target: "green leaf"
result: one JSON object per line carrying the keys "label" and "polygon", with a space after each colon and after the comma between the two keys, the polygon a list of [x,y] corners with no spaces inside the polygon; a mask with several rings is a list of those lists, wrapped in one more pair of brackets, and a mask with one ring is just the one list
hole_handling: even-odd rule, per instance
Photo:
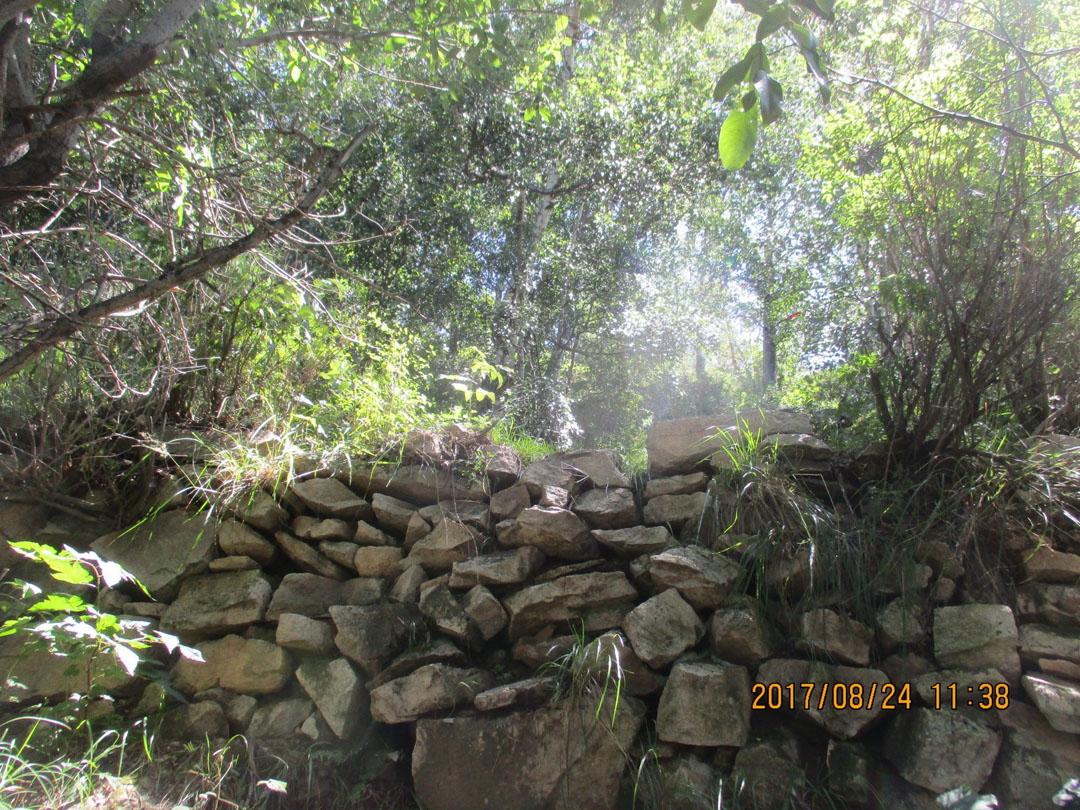
{"label": "green leaf", "polygon": [[744,94],[741,101],[743,110],[748,111],[758,102],[758,98],[756,90],[752,89]]}
{"label": "green leaf", "polygon": [[835,21],[834,9],[835,5],[835,0],[795,0],[796,5],[807,9],[813,13],[831,23]]}
{"label": "green leaf", "polygon": [[745,10],[762,17],[767,11],[770,6],[766,0],[736,0],[737,4],[741,5]]}
{"label": "green leaf", "polygon": [[74,595],[52,593],[31,606],[29,610],[33,612],[56,611],[56,612],[73,613],[83,611],[87,606],[84,600]]}
{"label": "green leaf", "polygon": [[290,69],[290,76],[291,80],[295,83],[299,82],[302,72],[298,64],[294,63]]}
{"label": "green leaf", "polygon": [[535,116],[537,111],[535,107],[526,108],[524,115],[524,121],[527,122],[531,121]]}
{"label": "green leaf", "polygon": [[761,103],[761,116],[763,124],[767,126],[777,120],[782,114],[783,89],[780,83],[764,72],[759,73],[754,85]]}
{"label": "green leaf", "polygon": [[803,49],[802,54],[806,63],[808,72],[812,74],[818,82],[820,95],[824,104],[828,104],[831,97],[831,90],[826,76],[820,62],[820,56],[816,50]]}
{"label": "green leaf", "polygon": [[27,542],[17,542],[10,545],[24,556],[43,562],[50,568],[54,579],[70,584],[92,584],[94,580],[93,574],[83,565],[65,552],[58,552],[50,546]]}
{"label": "green leaf", "polygon": [[716,0],[684,0],[684,13],[692,25],[700,31],[704,31],[705,27],[715,8]]}
{"label": "green leaf", "polygon": [[741,168],[752,154],[758,136],[759,118],[757,106],[748,111],[737,107],[728,115],[721,128],[718,144],[719,155],[724,168],[731,171]]}
{"label": "green leaf", "polygon": [[732,89],[745,80],[750,66],[750,56],[748,55],[728,68],[721,76],[714,87],[713,96],[713,101],[721,101]]}
{"label": "green leaf", "polygon": [[789,11],[786,5],[779,4],[767,10],[762,17],[757,29],[755,37],[759,42],[774,33],[790,21]]}
{"label": "green leaf", "polygon": [[790,26],[790,30],[794,36],[800,48],[804,50],[816,50],[818,43],[817,38],[809,28],[801,24],[794,24]]}

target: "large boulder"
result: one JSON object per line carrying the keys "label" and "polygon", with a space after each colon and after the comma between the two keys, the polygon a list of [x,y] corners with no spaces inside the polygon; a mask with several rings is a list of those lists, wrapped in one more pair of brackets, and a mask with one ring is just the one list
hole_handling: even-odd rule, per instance
{"label": "large boulder", "polygon": [[[615,712],[614,697],[609,695],[603,706],[597,706],[596,698],[584,698],[584,705],[570,701],[529,711],[518,711],[497,715],[457,716],[440,720],[419,720],[416,729],[416,742],[412,758],[412,774],[417,797],[427,810],[493,810],[506,807],[515,810],[612,810],[615,806],[621,778],[627,764],[626,752],[635,738],[644,716],[644,706],[633,698],[622,697]],[[515,778],[492,778],[496,774],[511,775]]]}
{"label": "large boulder", "polygon": [[1018,633],[1012,610],[1006,605],[972,604],[936,608],[934,612],[934,655],[940,666],[974,670],[991,668],[997,669],[1014,683],[1020,676],[1020,660],[1018,652]]}
{"label": "large boulder", "polygon": [[216,555],[217,520],[207,512],[192,514],[181,509],[161,513],[130,530],[106,535],[95,541],[90,547],[103,558],[117,563],[137,578],[156,600],[169,601],[176,597],[181,579],[206,571],[210,560]]}
{"label": "large boulder", "polygon": [[813,428],[805,416],[783,411],[744,410],[739,413],[654,422],[649,431],[647,442],[650,476],[663,476],[691,472],[700,464],[724,448],[740,440],[742,434],[748,433],[764,436],[775,434],[813,434]]}
{"label": "large boulder", "polygon": [[964,786],[979,791],[990,775],[1001,743],[1001,733],[956,711],[942,711],[923,708],[916,708],[898,714],[885,738],[884,755],[907,781],[938,793]]}
{"label": "large boulder", "polygon": [[161,629],[187,639],[196,639],[240,630],[264,618],[274,587],[260,569],[225,573],[214,573],[197,576],[183,581],[178,598],[162,613]]}
{"label": "large boulder", "polygon": [[582,618],[593,612],[615,607],[629,607],[637,598],[637,592],[622,572],[604,572],[571,575],[522,589],[503,600],[510,619],[508,632],[511,640],[537,631],[545,625]]}
{"label": "large boulder", "polygon": [[171,678],[173,685],[180,691],[190,695],[217,687],[247,694],[271,694],[281,690],[293,675],[292,661],[287,651],[271,642],[258,639],[248,639],[233,634],[223,638],[195,645],[204,659],[201,663],[183,656],[172,669]]}
{"label": "large boulder", "polygon": [[462,669],[440,664],[428,664],[403,677],[392,680],[372,690],[370,697],[372,717],[379,722],[391,724],[411,722],[427,714],[453,711],[471,707],[473,698],[490,687],[493,682],[489,673],[478,669]]}
{"label": "large boulder", "polygon": [[677,662],[672,669],[659,702],[656,727],[658,736],[662,741],[694,746],[741,746],[747,744],[750,728],[751,701],[749,675],[744,667],[731,665],[700,662]]}
{"label": "large boulder", "polygon": [[727,598],[740,572],[738,565],[719,555],[699,547],[681,547],[670,549],[650,557],[649,578],[657,590],[675,588],[694,608],[703,609],[717,607]]}
{"label": "large boulder", "polygon": [[548,556],[571,560],[587,560],[600,556],[598,545],[591,535],[588,526],[574,513],[562,508],[537,506],[525,509],[519,514],[510,531],[500,537],[500,543],[515,547],[532,545]]}

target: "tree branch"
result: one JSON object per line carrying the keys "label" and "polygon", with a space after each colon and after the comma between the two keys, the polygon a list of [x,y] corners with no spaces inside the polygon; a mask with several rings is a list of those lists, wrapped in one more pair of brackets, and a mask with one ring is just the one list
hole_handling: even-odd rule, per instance
{"label": "tree branch", "polygon": [[15,375],[51,348],[74,336],[84,329],[109,317],[157,299],[176,287],[203,277],[211,271],[252,250],[276,235],[287,230],[305,218],[317,202],[341,175],[344,167],[363,139],[375,130],[375,125],[369,125],[352,139],[347,146],[335,155],[316,181],[290,211],[273,220],[261,222],[245,235],[227,244],[193,254],[167,265],[161,274],[124,292],[69,313],[57,319],[40,334],[0,362],[0,384]]}

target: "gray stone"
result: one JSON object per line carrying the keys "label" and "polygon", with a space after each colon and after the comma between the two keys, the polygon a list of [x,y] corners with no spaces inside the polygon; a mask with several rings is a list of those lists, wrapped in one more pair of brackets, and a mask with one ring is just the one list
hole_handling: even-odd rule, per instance
{"label": "gray stone", "polygon": [[307,540],[317,544],[326,541],[351,541],[355,533],[354,524],[337,518],[329,518],[317,522],[309,528]]}
{"label": "gray stone", "polygon": [[[330,561],[347,569],[353,569],[354,561],[357,550],[362,547],[354,543],[342,541],[323,541],[318,544],[318,551]],[[370,576],[365,573],[361,576]]]}
{"label": "gray stone", "polygon": [[464,608],[451,591],[445,582],[439,582],[430,587],[422,588],[419,603],[420,612],[441,632],[460,643],[474,645],[479,642],[478,632],[472,625]]}
{"label": "gray stone", "polygon": [[1024,570],[1027,577],[1034,582],[1058,584],[1075,585],[1080,581],[1080,555],[1072,554],[1056,551],[1045,545],[1041,545],[1024,560]]}
{"label": "gray stone", "polygon": [[495,711],[510,708],[520,708],[540,705],[548,701],[554,695],[557,683],[554,677],[535,677],[507,684],[499,685],[478,694],[474,697],[474,707],[479,711]]}
{"label": "gray stone", "polygon": [[637,656],[649,666],[661,670],[700,641],[704,633],[704,625],[692,607],[680,597],[676,589],[670,589],[640,604],[627,614],[622,626]]}
{"label": "gray stone", "polygon": [[414,605],[392,604],[379,604],[362,606],[335,606],[330,608],[330,615],[336,628],[335,643],[344,655],[359,665],[364,672],[370,676],[377,674],[389,660],[401,651],[420,630],[421,620],[418,609]]}
{"label": "gray stone", "polygon": [[491,496],[490,507],[490,512],[496,522],[516,518],[521,511],[531,506],[531,499],[527,487],[523,484],[516,484]]}
{"label": "gray stone", "polygon": [[285,576],[273,595],[265,617],[269,621],[275,621],[284,613],[295,613],[314,618],[329,616],[329,607],[336,605],[365,605],[380,601],[385,596],[385,583],[378,579],[362,578],[343,581],[306,573],[292,573]]}
{"label": "gray stone", "polygon": [[573,511],[581,517],[592,529],[613,529],[630,527],[640,522],[640,515],[631,490],[620,488],[591,489],[576,497],[573,504]]}
{"label": "gray stone", "polygon": [[1037,624],[1025,624],[1020,627],[1018,634],[1021,654],[1025,662],[1032,663],[1040,658],[1061,659],[1080,664],[1080,631],[1070,630]]}
{"label": "gray stone", "polygon": [[396,541],[389,535],[378,528],[364,521],[359,521],[355,532],[351,538],[354,544],[362,546],[392,546],[396,545]]}
{"label": "gray stone", "polygon": [[216,687],[228,689],[247,694],[270,694],[281,690],[293,674],[291,658],[285,650],[271,642],[228,635],[221,639],[203,642],[195,646],[204,659],[201,663],[182,656],[171,671],[172,684],[181,692],[192,694]]}
{"label": "gray stone", "polygon": [[[940,707],[951,710],[953,695],[950,687],[955,684],[955,696],[958,707],[967,707],[969,699],[974,707],[987,697],[981,685],[1008,684],[1005,676],[996,669],[989,668],[982,670],[962,670],[954,669],[931,671],[906,679],[912,686],[925,705],[935,708]],[[979,707],[979,711],[986,711],[985,707]],[[989,699],[993,699],[992,692]]]}
{"label": "gray stone", "polygon": [[443,664],[428,664],[403,677],[388,682],[372,690],[370,707],[372,716],[378,722],[393,724],[410,722],[428,714],[453,711],[471,707],[475,695],[489,688],[492,682],[491,676],[483,670],[454,668]]}
{"label": "gray stone", "polygon": [[1048,808],[1053,806],[1053,797],[1066,781],[1080,773],[1080,743],[1076,736],[1054,730],[1034,707],[1012,700],[1009,709],[996,712],[1002,726],[1003,742],[992,779],[991,787],[1007,808]]}
{"label": "gray stone", "polygon": [[673,666],[660,700],[657,718],[657,735],[664,741],[694,746],[744,746],[749,737],[751,701],[749,677],[746,668],[739,666],[706,663],[678,662]]}
{"label": "gray stone", "polygon": [[657,591],[674,587],[694,608],[703,609],[717,607],[727,598],[740,572],[738,565],[721,556],[698,547],[682,547],[667,550],[650,558],[649,577]]}
{"label": "gray stone", "polygon": [[402,549],[395,547],[371,547],[358,547],[353,558],[353,564],[358,574],[362,577],[396,578],[401,568],[402,556]]}
{"label": "gray stone", "polygon": [[528,465],[522,474],[521,480],[533,498],[538,498],[555,488],[569,494],[590,487],[600,488],[615,487],[629,488],[630,480],[618,470],[615,454],[611,451],[585,450],[554,454]]}
{"label": "gray stone", "polygon": [[294,484],[292,490],[308,509],[320,517],[336,518],[344,521],[371,520],[374,514],[372,506],[335,478],[312,478]]}
{"label": "gray stone", "polygon": [[654,422],[649,431],[647,442],[650,475],[661,476],[689,472],[716,453],[737,442],[747,432],[765,437],[777,433],[812,434],[813,430],[807,418],[798,414],[781,411],[744,410],[739,413]]}
{"label": "gray stone", "polygon": [[224,557],[220,557],[210,561],[207,569],[212,573],[224,573],[246,571],[259,570],[260,566],[258,562],[251,558],[246,556],[228,556]]}
{"label": "gray stone", "polygon": [[829,460],[831,453],[830,449],[825,442],[812,435],[804,433],[779,433],[763,437],[761,441],[761,448],[775,448],[777,454],[790,460]]}
{"label": "gray stone", "polygon": [[476,501],[444,501],[437,504],[425,507],[419,510],[418,514],[426,521],[433,526],[444,520],[449,520],[466,525],[483,534],[489,533],[491,526],[491,514],[487,503]]}
{"label": "gray stone", "polygon": [[868,749],[859,743],[844,742],[829,739],[826,756],[827,783],[831,793],[844,801],[862,807],[871,806],[875,794],[874,777],[878,766]]}
{"label": "gray stone", "polygon": [[406,566],[402,572],[395,580],[389,594],[390,601],[405,604],[418,604],[422,585],[427,581],[427,575],[419,564]]}
{"label": "gray stone", "polygon": [[[611,695],[599,706],[595,699],[503,714],[458,715],[444,720],[419,720],[416,729],[416,743],[412,758],[412,773],[417,797],[427,810],[614,810],[627,760],[624,752],[629,750],[644,717],[644,706],[634,699],[622,697],[616,713]],[[527,778],[493,778],[491,774],[522,774]]]}
{"label": "gray stone", "polygon": [[532,545],[548,556],[571,560],[588,560],[599,556],[599,546],[590,534],[588,527],[579,517],[568,510],[556,507],[536,507],[527,508],[519,514],[510,531],[499,540],[515,547]]}
{"label": "gray stone", "polygon": [[636,600],[637,592],[621,572],[574,574],[554,581],[525,588],[506,598],[504,604],[510,617],[509,636],[513,640],[534,632],[547,624],[579,619],[592,612],[629,604]]}
{"label": "gray stone", "polygon": [[484,585],[505,586],[521,584],[529,580],[543,565],[545,558],[542,552],[534,546],[524,546],[519,548],[491,553],[473,557],[453,564],[449,584],[451,588],[469,588],[479,584]]}
{"label": "gray stone", "polygon": [[665,526],[646,527],[641,525],[627,528],[607,530],[593,530],[592,536],[598,543],[612,550],[619,556],[626,559],[636,558],[642,555],[658,553],[676,544],[674,538]]}
{"label": "gray stone", "polygon": [[336,736],[342,740],[352,737],[359,727],[365,726],[370,722],[369,701],[367,693],[348,660],[338,658],[328,662],[316,659],[310,659],[301,664],[296,673],[301,686],[312,700],[324,720]]}
{"label": "gray stone", "polygon": [[126,532],[105,535],[92,543],[90,548],[105,559],[117,563],[139,580],[155,600],[168,602],[177,594],[181,579],[206,571],[210,560],[216,555],[216,519],[211,519],[209,512],[192,515],[180,509],[161,513]]}
{"label": "gray stone", "polygon": [[649,500],[644,509],[644,523],[651,525],[669,524],[676,531],[680,530],[686,523],[695,523],[702,517],[707,501],[707,495],[703,492],[695,492],[690,494],[668,495],[660,495]]}
{"label": "gray stone", "polygon": [[299,515],[293,520],[291,528],[292,534],[301,539],[306,540],[311,540],[311,532],[321,523],[320,519],[307,515]]}
{"label": "gray stone", "polygon": [[404,536],[414,515],[419,514],[416,506],[410,503],[388,495],[377,493],[372,498],[372,505],[376,519],[382,528]]}
{"label": "gray stone", "polygon": [[668,495],[682,495],[705,491],[708,483],[708,477],[702,472],[689,473],[691,474],[662,478],[653,478],[646,485],[643,498],[646,502],[657,496]]}
{"label": "gray stone", "polygon": [[[606,632],[590,642],[579,655],[574,656],[575,673],[578,678],[585,677],[591,680],[601,691],[605,688],[611,688],[621,672],[622,692],[641,697],[659,693],[665,684],[665,677],[654,672],[638,657],[623,635],[617,632]],[[556,657],[574,649],[576,642],[573,637],[554,640],[554,650],[562,650]],[[550,643],[548,655],[555,654]]]}
{"label": "gray stone", "polygon": [[881,649],[887,652],[901,646],[917,644],[927,638],[927,631],[920,618],[918,609],[902,599],[896,599],[881,609],[877,615],[877,638]]}
{"label": "gray stone", "polygon": [[225,555],[234,556],[246,556],[265,566],[273,561],[277,553],[276,548],[271,542],[249,527],[235,520],[226,520],[219,526],[217,539],[219,547]]}
{"label": "gray stone", "polygon": [[185,580],[175,601],[167,607],[162,615],[162,629],[186,639],[193,639],[240,630],[264,618],[273,590],[271,583],[259,569],[226,573],[210,573]]}
{"label": "gray stone", "polygon": [[745,604],[717,609],[712,618],[709,625],[710,648],[714,654],[723,660],[751,667],[755,667],[771,654],[771,646],[769,642],[770,635],[765,618],[756,601]]}
{"label": "gray stone", "polygon": [[241,521],[263,531],[272,532],[287,524],[288,518],[288,512],[269,494],[260,489],[256,489],[232,505],[231,509]]}
{"label": "gray stone", "polygon": [[1038,622],[1060,627],[1077,627],[1080,623],[1080,587],[1054,584],[1030,583],[1019,588],[1017,594],[1017,618],[1020,623],[1029,623]]}
{"label": "gray stone", "polygon": [[470,621],[477,630],[484,641],[488,641],[505,628],[508,622],[508,618],[505,610],[501,604],[488,589],[481,585],[476,585],[465,596],[463,602],[464,609]]}
{"label": "gray stone", "polygon": [[432,531],[432,525],[416,512],[409,520],[405,533],[404,542],[404,546],[406,550],[411,549],[415,543],[427,535]]}
{"label": "gray stone", "polygon": [[1027,673],[1021,679],[1024,690],[1035,705],[1053,728],[1059,731],[1075,734],[1080,733],[1080,685],[1065,679],[1043,674]]}
{"label": "gray stone", "polygon": [[329,655],[336,649],[333,640],[334,631],[329,622],[319,621],[300,614],[286,613],[279,617],[274,641],[281,647],[304,653],[319,655]]}
{"label": "gray stone", "polygon": [[1020,674],[1020,659],[1017,651],[1018,641],[1017,628],[1011,609],[1003,605],[980,605],[976,604],[936,608],[934,612],[934,655],[940,666],[967,669],[996,668],[1014,683]]}
{"label": "gray stone", "polygon": [[283,738],[289,737],[297,733],[301,725],[305,722],[312,712],[312,702],[304,698],[285,698],[260,706],[255,710],[248,731],[249,736],[254,739]]}
{"label": "gray stone", "polygon": [[418,561],[428,573],[435,573],[449,571],[454,563],[466,560],[479,554],[484,546],[484,539],[473,528],[449,519],[443,519],[434,528],[431,533],[416,542],[409,553],[410,560]]}
{"label": "gray stone", "polygon": [[412,647],[396,657],[381,671],[366,684],[366,688],[370,691],[388,682],[404,676],[426,665],[436,663],[457,665],[465,663],[465,654],[447,639],[440,637],[429,643],[416,647]]}
{"label": "gray stone", "polygon": [[420,505],[434,504],[442,500],[453,499],[487,501],[488,496],[480,482],[471,481],[449,470],[432,468],[428,466],[377,464],[374,468],[358,466],[350,470],[351,478],[350,485],[359,490],[375,493],[381,493]]}
{"label": "gray stone", "polygon": [[342,580],[348,578],[348,572],[342,567],[332,562],[306,543],[283,531],[278,531],[274,537],[275,541],[285,554],[304,571],[324,577]]}
{"label": "gray stone", "polygon": [[885,756],[907,781],[939,794],[963,786],[979,791],[987,780],[993,768],[1001,743],[1000,734],[983,724],[969,718],[958,712],[915,708],[897,715],[886,736],[883,749]]}
{"label": "gray stone", "polygon": [[522,460],[520,456],[513,448],[507,446],[490,444],[480,446],[477,450],[477,457],[484,460],[484,467],[485,475],[491,483],[493,491],[497,492],[513,485],[518,479],[522,470]]}
{"label": "gray stone", "polygon": [[223,709],[217,702],[210,700],[205,700],[189,704],[183,708],[180,723],[183,732],[186,737],[197,742],[203,742],[207,739],[226,738],[229,734],[229,726]]}
{"label": "gray stone", "polygon": [[795,646],[801,651],[827,655],[839,661],[864,667],[869,661],[870,645],[873,639],[873,631],[861,623],[825,608],[804,612],[800,620],[801,637]]}
{"label": "gray stone", "polygon": [[789,806],[805,779],[802,769],[777,744],[767,741],[752,744],[740,749],[734,760],[735,789],[739,798],[739,806],[753,807],[757,810],[779,810]]}
{"label": "gray stone", "polygon": [[102,691],[120,691],[136,682],[125,670],[111,650],[86,650],[84,654],[58,655],[43,647],[30,645],[29,634],[20,633],[0,640],[0,671],[4,676],[0,683],[0,703],[27,703],[44,698],[66,698],[74,693],[85,694],[89,682]]}

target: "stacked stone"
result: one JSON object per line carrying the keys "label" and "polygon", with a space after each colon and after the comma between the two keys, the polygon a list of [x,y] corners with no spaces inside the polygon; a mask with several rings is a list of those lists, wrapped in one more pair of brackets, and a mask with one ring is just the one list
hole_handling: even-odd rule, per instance
{"label": "stacked stone", "polygon": [[[373,724],[412,724],[414,789],[426,808],[609,808],[614,806],[628,751],[647,717],[655,724],[656,752],[669,776],[713,793],[720,774],[735,771],[760,808],[781,807],[818,764],[826,764],[831,794],[858,806],[932,807],[934,794],[964,785],[997,790],[1007,807],[1044,807],[1063,782],[1080,771],[1080,606],[1080,558],[1042,548],[1029,558],[1017,615],[1006,605],[956,604],[964,574],[942,542],[922,544],[915,564],[884,578],[878,594],[884,604],[872,628],[847,615],[835,595],[815,593],[811,556],[795,551],[764,573],[776,594],[807,606],[790,627],[771,627],[765,604],[731,593],[744,571],[735,548],[717,551],[688,543],[708,506],[709,472],[724,463],[718,452],[742,430],[756,431],[796,465],[824,463],[828,452],[803,416],[782,411],[657,423],[649,437],[650,480],[639,495],[609,450],[563,452],[525,466],[509,448],[488,446],[480,484],[427,465],[321,470],[275,495],[260,490],[225,520],[171,509],[131,532],[102,537],[93,548],[137,575],[156,602],[128,601],[123,607],[198,649],[203,662],[182,658],[171,669],[171,684],[190,699],[183,722],[195,734],[348,741]],[[590,710],[552,700],[559,661],[580,682],[621,677],[617,712],[611,693],[589,692]],[[1008,709],[980,710],[966,702],[997,682],[1012,686]],[[834,683],[880,697],[858,708],[842,707],[821,691]],[[884,709],[881,694],[910,683],[911,709]],[[781,709],[752,708],[771,684],[781,687]],[[959,708],[935,709],[956,683]],[[812,705],[804,705],[804,684],[812,685]]]}

